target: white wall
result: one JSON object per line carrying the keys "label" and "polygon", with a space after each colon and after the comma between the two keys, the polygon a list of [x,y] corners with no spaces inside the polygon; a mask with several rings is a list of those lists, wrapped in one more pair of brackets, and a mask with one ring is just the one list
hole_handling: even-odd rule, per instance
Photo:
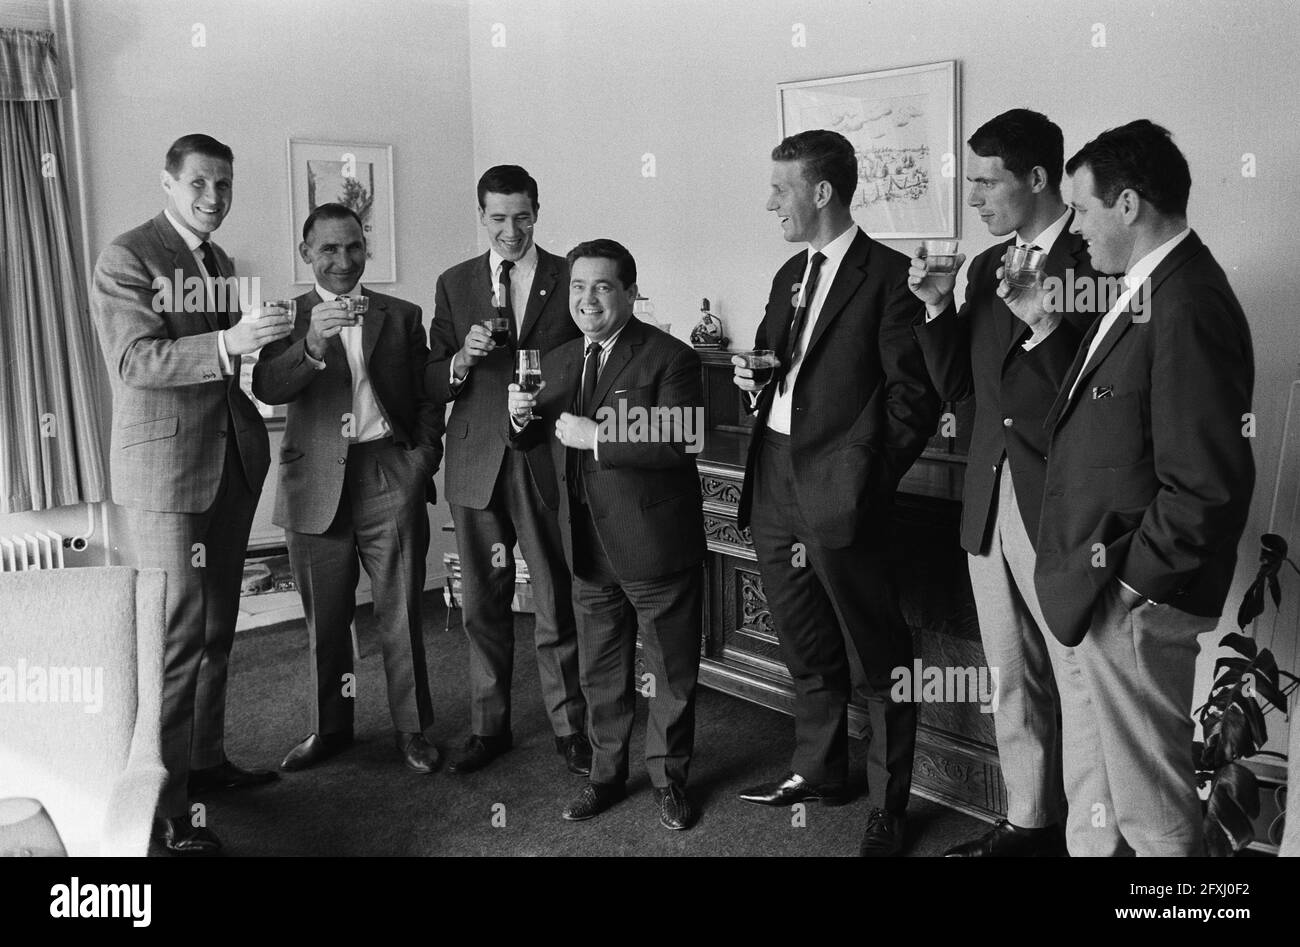
{"label": "white wall", "polygon": [[[1300,321],[1294,316],[1300,289],[1293,228],[1300,206],[1291,160],[1300,151],[1299,92],[1293,46],[1300,29],[1300,6],[1286,0],[1137,0],[1133,3],[1063,0],[1017,3],[1000,0],[736,0],[576,3],[559,0],[471,0],[469,28],[475,167],[509,159],[527,165],[539,180],[543,205],[539,242],[562,252],[581,239],[607,235],[625,243],[637,258],[641,287],[680,338],[689,334],[702,295],[716,302],[736,347],[749,346],[762,314],[772,273],[794,249],[782,241],[774,216],[765,211],[771,148],[778,140],[776,84],[951,59],[961,61],[961,141],[983,121],[1011,107],[1042,110],[1064,129],[1067,157],[1103,129],[1145,116],[1169,127],[1188,158],[1193,178],[1190,221],[1229,275],[1251,322],[1257,357],[1256,391],[1258,489],[1223,630],[1228,630],[1249,573],[1253,573],[1276,474],[1287,384],[1300,375]],[[973,212],[964,208],[959,231],[968,257],[993,242]],[[1294,630],[1273,644],[1283,667],[1294,667]],[[1242,155],[1255,154],[1257,177],[1242,178]],[[655,155],[657,177],[641,176],[644,153]],[[795,23],[804,25],[807,47],[792,46]],[[1105,27],[1105,48],[1094,47],[1095,23]],[[1211,661],[1205,663],[1197,694],[1204,693]]]}
{"label": "white wall", "polygon": [[[291,254],[298,241],[289,224],[286,142],[290,138],[392,143],[393,153],[398,282],[374,287],[421,304],[431,320],[437,273],[474,250],[475,202],[472,164],[466,4],[425,0],[238,0],[219,4],[132,0],[74,2],[72,24],[86,166],[88,229],[92,259],[117,235],[153,216],[164,206],[159,176],[166,148],[180,135],[201,130],[230,145],[236,154],[233,210],[215,239],[234,256],[240,276],[259,276],[265,295],[296,294],[306,288],[292,286]],[[34,528],[81,529],[85,509],[0,518],[0,533]],[[441,552],[448,544],[439,527],[450,518],[444,503],[430,514],[435,533],[429,560],[440,569]],[[265,486],[258,524],[267,523],[276,483],[274,467]],[[83,562],[101,564],[105,550],[91,548]],[[207,46],[193,45],[200,25]]]}

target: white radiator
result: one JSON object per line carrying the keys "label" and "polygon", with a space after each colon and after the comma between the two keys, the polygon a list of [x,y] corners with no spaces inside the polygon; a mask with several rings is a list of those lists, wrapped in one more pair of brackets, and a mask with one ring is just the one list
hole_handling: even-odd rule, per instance
{"label": "white radiator", "polygon": [[48,530],[35,533],[14,534],[0,537],[0,573],[32,570],[64,568],[64,540],[61,534]]}

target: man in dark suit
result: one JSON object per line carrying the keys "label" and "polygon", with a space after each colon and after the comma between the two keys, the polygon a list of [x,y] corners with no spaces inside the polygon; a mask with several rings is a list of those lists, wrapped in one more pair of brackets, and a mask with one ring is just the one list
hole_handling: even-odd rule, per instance
{"label": "man in dark suit", "polygon": [[[952,848],[947,855],[967,857],[1064,854],[1062,822],[1065,812],[1054,666],[1069,674],[1072,655],[1048,631],[1034,588],[1034,548],[1046,469],[1047,435],[1042,423],[1093,315],[1092,305],[1080,312],[1074,303],[1088,281],[1097,282],[1081,237],[1066,232],[1072,216],[1059,191],[1064,159],[1062,130],[1040,113],[1015,108],[981,125],[970,139],[965,172],[970,185],[968,200],[994,236],[1011,238],[984,251],[971,262],[962,310],[956,312],[953,295],[955,276],[930,274],[922,252],[912,260],[909,286],[926,307],[926,317],[915,330],[940,397],[951,402],[975,396],[975,414],[965,474],[961,540],[966,551],[987,665],[998,671],[998,698],[993,714],[1002,772],[1007,789],[1008,817],[979,838]],[[997,293],[1003,256],[1011,246],[1028,246],[1045,252],[1044,276],[1061,284],[1053,311],[1031,328],[1017,318]],[[1071,810],[1072,818],[1088,820],[1090,812]]]}
{"label": "man in dark suit", "polygon": [[[479,217],[489,236],[490,251],[448,269],[438,280],[434,321],[431,325],[427,388],[438,403],[452,403],[447,424],[445,490],[455,526],[462,574],[462,614],[470,649],[471,735],[448,769],[455,774],[478,770],[512,747],[511,694],[515,636],[511,604],[515,589],[514,547],[518,541],[529,570],[535,613],[535,638],[542,695],[558,749],[572,773],[588,775],[591,751],[584,727],[586,710],[579,684],[576,632],[554,505],[544,499],[554,493],[555,472],[545,444],[523,453],[508,450],[507,393],[519,349],[535,349],[544,354],[580,334],[564,308],[568,276],[564,261],[535,246],[532,236],[538,210],[537,183],[523,168],[506,164],[489,169],[478,182]],[[508,317],[509,343],[496,345],[484,323],[499,313]]]}
{"label": "man in dark suit", "polygon": [[[738,514],[740,527],[750,527],[783,656],[795,684],[796,745],[790,774],[740,794],[747,802],[785,806],[811,798],[835,805],[845,800],[848,763],[847,711],[851,684],[847,638],[858,655],[870,688],[869,817],[859,853],[868,857],[901,852],[904,814],[909,798],[916,725],[916,705],[895,700],[891,693],[892,669],[912,666],[913,646],[885,560],[893,491],[935,430],[940,402],[931,385],[912,328],[922,309],[907,287],[908,258],[873,241],[854,224],[849,209],[859,174],[853,145],[838,133],[816,130],[789,137],[773,150],[772,192],[766,207],[778,215],[786,241],[808,244],[778,270],[755,345],[775,350],[782,363],[759,399]],[[736,385],[755,391],[752,372],[736,357]]]}
{"label": "man in dark suit", "polygon": [[113,501],[125,508],[124,526],[133,566],[167,571],[167,615],[161,745],[167,776],[158,804],[164,846],[174,854],[214,854],[222,846],[203,820],[190,817],[188,797],[213,791],[259,785],[275,778],[273,772],[244,770],[227,760],[224,749],[225,689],[248,538],[270,457],[265,423],[239,386],[240,358],[289,333],[290,319],[279,313],[254,313],[262,318],[241,318],[233,267],[228,256],[209,239],[230,211],[233,194],[233,155],[229,147],[205,134],[180,137],[169,149],[161,179],[168,206],[156,218],[118,237],[99,257],[93,275],[92,313],[114,394],[111,460]]}
{"label": "man in dark suit", "polygon": [[[1069,806],[1085,808],[1093,817],[1079,825],[1071,818],[1067,839],[1070,855],[1191,855],[1203,853],[1200,810],[1190,750],[1194,732],[1190,714],[1199,634],[1214,630],[1233,577],[1238,543],[1245,526],[1256,473],[1248,437],[1254,377],[1252,341],[1246,318],[1221,268],[1185,219],[1191,178],[1186,160],[1166,130],[1144,119],[1104,132],[1069,159],[1075,232],[1081,234],[1098,271],[1124,275],[1125,290],[1086,334],[1047,419],[1050,438],[1035,580],[1048,627],[1075,655],[1081,674],[1078,687],[1062,687],[1065,766],[1089,773],[1087,795],[1069,793]],[[1032,321],[1044,307],[1032,290],[1012,305]]]}
{"label": "man in dark suit", "polygon": [[[510,409],[516,448],[552,448],[556,469],[562,471],[558,500],[564,553],[573,575],[581,683],[589,711],[593,756],[589,782],[562,817],[573,822],[592,818],[624,798],[637,685],[633,674],[638,630],[647,673],[640,683],[650,702],[645,756],[662,825],[672,829],[688,829],[696,817],[685,792],[694,739],[694,698],[699,669],[702,616],[704,537],[701,493],[695,459],[703,434],[703,393],[699,358],[688,345],[631,317],[637,293],[635,260],[621,244],[603,239],[580,244],[568,254],[570,311],[583,336],[556,349],[543,361],[544,390],[535,398],[511,384]],[[538,420],[526,420],[536,404]]]}
{"label": "man in dark suit", "polygon": [[[253,371],[253,394],[268,404],[288,404],[273,522],[285,528],[291,566],[302,597],[313,654],[314,731],[290,751],[280,766],[287,771],[304,769],[341,751],[353,742],[355,682],[350,634],[360,563],[370,578],[398,750],[409,769],[430,774],[440,761],[437,749],[422,736],[433,720],[422,633],[421,608],[429,536],[424,487],[441,460],[442,408],[424,393],[424,370],[428,355],[420,307],[360,286],[366,260],[366,243],[360,219],[349,207],[329,202],[315,209],[305,221],[299,253],[315,272],[316,288],[294,300],[297,316],[292,335],[266,347]],[[370,300],[365,316],[353,315],[348,304],[359,297]]]}

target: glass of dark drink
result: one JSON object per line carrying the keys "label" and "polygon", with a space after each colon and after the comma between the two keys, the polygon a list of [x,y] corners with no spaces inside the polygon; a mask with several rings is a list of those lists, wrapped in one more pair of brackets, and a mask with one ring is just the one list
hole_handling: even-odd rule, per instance
{"label": "glass of dark drink", "polygon": [[772,381],[778,362],[774,350],[754,350],[748,352],[740,353],[746,367],[753,372],[753,381],[758,386],[758,390],[745,392],[749,397],[751,410],[756,409],[758,400],[762,390]]}
{"label": "glass of dark drink", "polygon": [[[532,349],[523,349],[518,352],[517,363],[516,381],[522,391],[529,393],[536,393],[540,388],[542,381],[540,362],[540,350]],[[528,415],[520,420],[537,420],[536,416],[530,408]]]}
{"label": "glass of dark drink", "polygon": [[491,334],[491,339],[496,347],[503,348],[509,345],[509,337],[510,317],[504,310],[498,309],[496,315],[484,322],[485,326]]}

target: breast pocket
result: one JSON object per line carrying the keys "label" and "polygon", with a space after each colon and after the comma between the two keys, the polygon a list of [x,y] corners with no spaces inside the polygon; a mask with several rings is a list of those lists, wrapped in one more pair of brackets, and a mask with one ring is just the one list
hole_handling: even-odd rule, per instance
{"label": "breast pocket", "polygon": [[1085,413],[1086,427],[1090,447],[1086,459],[1087,465],[1093,467],[1116,467],[1134,464],[1141,460],[1145,452],[1147,427],[1142,399],[1138,391],[1093,398],[1096,387],[1090,387],[1084,394],[1085,402],[1081,407]]}

